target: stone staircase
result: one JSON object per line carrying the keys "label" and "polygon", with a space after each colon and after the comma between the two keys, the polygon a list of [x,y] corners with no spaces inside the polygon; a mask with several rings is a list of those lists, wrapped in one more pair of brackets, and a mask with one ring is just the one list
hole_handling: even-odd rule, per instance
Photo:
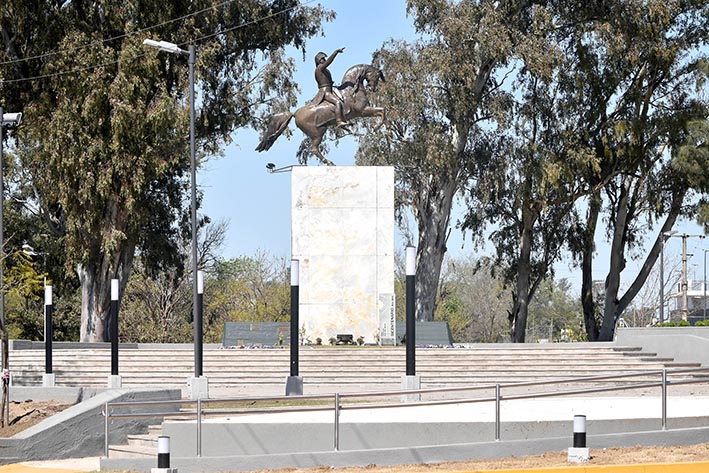
{"label": "stone staircase", "polygon": [[109,457],[114,458],[156,458],[158,438],[162,433],[162,425],[149,426],[148,432],[144,434],[132,434],[127,437],[128,442],[124,445],[109,445]]}
{"label": "stone staircase", "polygon": [[[656,371],[664,369],[701,367],[699,363],[678,363],[631,346],[618,346],[612,343],[577,343],[569,344],[480,344],[465,348],[416,348],[416,367],[423,388],[453,387],[535,381]],[[336,347],[319,347],[301,347],[299,364],[306,394],[398,390],[406,367],[405,347]],[[230,397],[257,395],[282,395],[289,372],[290,353],[288,347],[228,349],[206,346],[204,352],[204,374],[208,377],[211,397],[223,397],[221,393],[238,393]],[[119,366],[124,387],[185,387],[187,379],[193,376],[194,364],[193,348],[188,345],[162,347],[129,345],[120,349]],[[110,347],[106,343],[105,347],[77,348],[59,348],[54,351],[53,363],[57,386],[105,387],[110,370]],[[36,344],[33,348],[12,350],[10,354],[10,365],[13,386],[41,386],[44,367],[44,349],[37,349]],[[157,438],[162,432],[162,426],[151,426],[147,432],[129,435],[127,445],[110,445],[109,458],[156,458]],[[634,381],[660,381],[656,373]],[[626,384],[629,379],[615,381]]]}
{"label": "stone staircase", "polygon": [[[416,373],[420,376],[422,388],[520,382],[619,374],[675,368],[699,367],[700,363],[676,363],[671,359],[644,352],[640,348],[617,346],[612,343],[576,343],[572,344],[480,344],[465,348],[416,348]],[[299,360],[300,372],[307,393],[322,392],[372,391],[398,389],[406,367],[405,349],[401,347],[322,346],[318,347],[301,347]],[[241,394],[282,393],[289,370],[290,354],[288,348],[257,348],[227,349],[204,347],[204,374],[209,380],[210,389],[234,388]],[[123,387],[183,387],[194,372],[194,357],[192,346],[133,347],[120,349],[119,366]],[[110,370],[110,349],[107,343],[105,347],[58,349],[53,351],[53,367],[57,386],[105,387]],[[44,349],[14,349],[10,355],[10,368],[13,386],[41,386],[44,369]]]}

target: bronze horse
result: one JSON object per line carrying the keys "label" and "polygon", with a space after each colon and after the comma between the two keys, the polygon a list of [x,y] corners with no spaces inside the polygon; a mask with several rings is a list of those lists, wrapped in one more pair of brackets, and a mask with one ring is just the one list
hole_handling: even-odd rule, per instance
{"label": "bronze horse", "polygon": [[[319,146],[328,127],[336,125],[334,105],[327,102],[315,104],[311,101],[298,109],[293,114],[289,111],[276,114],[271,117],[267,128],[262,136],[256,151],[267,151],[288,126],[291,119],[295,115],[296,126],[311,140],[310,151],[319,158],[322,163],[330,165],[334,164],[324,157],[320,151]],[[380,127],[385,120],[385,112],[383,108],[369,106],[367,91],[376,92],[379,80],[384,81],[384,76],[380,70],[370,65],[361,64],[352,67],[344,74],[341,84],[334,90],[342,96],[344,103],[344,116],[346,120],[362,117],[381,117]]]}

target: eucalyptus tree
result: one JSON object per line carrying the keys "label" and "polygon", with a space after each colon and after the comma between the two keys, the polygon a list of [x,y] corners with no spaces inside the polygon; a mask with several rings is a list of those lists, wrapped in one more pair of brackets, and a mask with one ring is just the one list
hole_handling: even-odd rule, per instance
{"label": "eucalyptus tree", "polygon": [[[673,2],[652,1],[640,3],[612,2],[587,6],[590,20],[576,27],[568,43],[568,65],[561,69],[564,102],[574,105],[565,107],[567,119],[581,123],[579,140],[596,154],[588,167],[579,169],[579,176],[584,180],[589,191],[585,221],[578,226],[577,238],[570,239],[582,263],[582,299],[588,340],[612,340],[618,319],[642,287],[659,255],[663,233],[671,229],[679,217],[695,215],[696,197],[707,193],[707,161],[696,146],[691,154],[683,143],[692,135],[693,122],[706,117],[708,104],[703,90],[706,73],[706,58],[701,48],[706,46],[709,33],[709,2],[681,1]],[[596,302],[593,297],[592,267],[595,249],[595,236],[599,219],[605,213],[608,224],[606,232],[611,242],[609,271],[605,280],[605,296],[602,320],[596,320]],[[640,270],[624,293],[621,289],[621,277],[628,257],[644,258]],[[648,224],[660,226],[648,255],[640,255],[638,251],[648,230]]]}
{"label": "eucalyptus tree", "polygon": [[590,156],[576,143],[574,127],[563,121],[559,114],[557,73],[560,62],[555,56],[560,50],[548,43],[546,60],[531,63],[520,70],[515,85],[517,91],[516,104],[511,110],[513,125],[504,134],[505,145],[494,152],[483,174],[488,175],[469,190],[472,200],[483,204],[470,208],[463,222],[463,228],[473,228],[482,220],[493,227],[489,238],[496,250],[492,267],[512,290],[512,303],[508,313],[511,341],[525,342],[529,306],[539,286],[543,281],[553,278],[553,264],[560,258],[575,220],[574,202],[586,193],[586,188],[577,178],[575,168],[586,164]]}
{"label": "eucalyptus tree", "polygon": [[28,169],[49,229],[64,238],[67,253],[66,268],[77,272],[81,287],[81,340],[103,340],[109,305],[109,280],[119,278],[123,290],[130,274],[136,247],[147,266],[171,268],[179,264],[179,236],[188,229],[188,110],[179,103],[184,102],[188,88],[187,58],[146,50],[141,41],[148,38],[198,46],[196,69],[200,109],[196,120],[198,156],[217,153],[236,128],[254,125],[270,106],[285,108],[294,105],[293,63],[284,56],[283,48],[288,44],[303,49],[305,39],[319,32],[322,22],[333,15],[319,7],[302,6],[298,1],[228,0],[221,2],[177,0],[165,3],[109,0],[72,2],[5,0],[0,8],[0,33],[4,41],[0,56],[0,95],[6,108],[25,111],[26,122],[18,137],[25,152],[18,153],[24,168]]}
{"label": "eucalyptus tree", "polygon": [[418,320],[431,320],[435,311],[436,296],[443,258],[447,250],[451,213],[456,195],[467,186],[479,168],[471,163],[482,162],[489,153],[489,137],[504,118],[510,102],[510,94],[502,89],[504,73],[512,57],[525,47],[532,55],[534,50],[526,41],[533,1],[491,1],[409,0],[408,8],[421,39],[413,42],[389,41],[375,55],[376,65],[386,73],[387,81],[377,98],[387,111],[388,127],[364,134],[357,155],[357,164],[386,164],[395,166],[397,179],[396,201],[400,217],[411,210],[417,226],[417,245],[416,309]]}

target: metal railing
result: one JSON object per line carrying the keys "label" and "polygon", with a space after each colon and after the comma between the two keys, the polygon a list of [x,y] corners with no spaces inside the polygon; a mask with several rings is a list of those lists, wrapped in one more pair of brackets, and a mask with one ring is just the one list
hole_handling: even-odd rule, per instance
{"label": "metal railing", "polygon": [[[624,374],[568,378],[539,381],[422,389],[418,390],[340,393],[321,395],[250,397],[212,399],[116,402],[106,402],[103,413],[105,420],[105,456],[109,457],[109,424],[111,419],[191,417],[196,417],[196,455],[202,457],[202,422],[205,415],[214,416],[327,411],[332,410],[334,414],[333,431],[333,447],[336,452],[340,449],[340,415],[343,410],[375,409],[494,402],[495,408],[495,440],[500,441],[501,421],[501,401],[508,401],[628,390],[661,387],[661,429],[667,430],[667,386],[692,384],[709,382],[709,368],[687,368],[683,369],[669,369],[634,372]],[[362,402],[343,406],[343,400],[352,400],[366,398],[400,397],[405,399],[426,394],[440,394],[494,389],[495,397],[457,398],[420,401],[369,403]],[[642,381],[629,384],[596,386],[578,389],[502,395],[502,390],[564,384],[596,383],[618,380],[631,380],[642,377],[658,377],[658,381]],[[331,400],[332,404],[306,406],[230,409],[218,408],[208,409],[209,404],[223,404],[243,402],[289,402],[309,403]],[[126,408],[166,406],[186,406],[196,406],[191,410],[118,413],[114,411]],[[668,380],[668,375],[683,375],[705,375],[697,379]]]}

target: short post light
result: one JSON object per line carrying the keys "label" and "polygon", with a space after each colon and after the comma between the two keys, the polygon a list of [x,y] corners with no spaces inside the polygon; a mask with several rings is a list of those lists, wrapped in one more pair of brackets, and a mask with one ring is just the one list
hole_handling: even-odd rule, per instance
{"label": "short post light", "polygon": [[122,382],[121,377],[119,374],[119,313],[119,279],[112,279],[111,284],[110,295],[111,299],[110,304],[110,315],[109,328],[111,347],[111,373],[108,380],[108,387],[112,389],[122,388]]}
{"label": "short post light", "polygon": [[151,468],[151,473],[177,473],[178,469],[170,467],[170,436],[159,436],[157,444],[157,468]]}
{"label": "short post light", "polygon": [[303,394],[303,380],[299,373],[299,272],[299,260],[291,259],[291,280],[290,303],[291,318],[290,323],[290,374],[286,381],[286,396]]}
{"label": "short post light", "polygon": [[575,415],[573,421],[573,447],[568,448],[568,454],[567,461],[574,463],[582,463],[590,460],[590,451],[586,444],[586,415]]}
{"label": "short post light", "polygon": [[197,270],[197,277],[196,318],[194,322],[195,330],[195,366],[196,368],[195,375],[199,377],[203,377],[203,319],[204,297],[204,272],[201,270]]}
{"label": "short post light", "polygon": [[[410,390],[415,391],[420,389],[420,378],[416,376],[415,359],[415,346],[416,336],[415,331],[416,327],[415,300],[415,289],[416,257],[417,249],[413,246],[406,246],[406,253],[406,336],[406,375],[402,377],[402,391]],[[402,396],[403,400],[408,401],[416,401],[420,400],[420,393]]]}
{"label": "short post light", "polygon": [[53,320],[53,309],[52,286],[50,285],[45,286],[44,301],[45,316],[44,325],[45,351],[45,372],[43,376],[43,387],[54,387],[56,382],[52,364]]}

